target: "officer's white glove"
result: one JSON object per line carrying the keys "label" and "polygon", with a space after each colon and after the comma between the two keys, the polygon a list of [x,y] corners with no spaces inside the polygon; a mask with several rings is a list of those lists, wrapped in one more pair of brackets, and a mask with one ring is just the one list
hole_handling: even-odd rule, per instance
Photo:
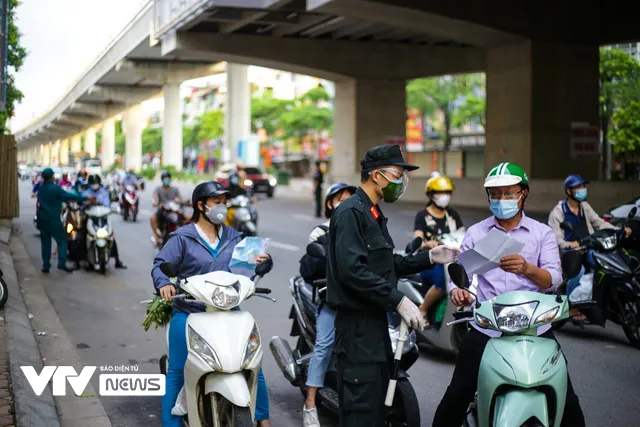
{"label": "officer's white glove", "polygon": [[397,306],[397,310],[400,315],[407,324],[413,329],[422,331],[425,325],[425,321],[420,311],[416,305],[409,299],[405,296]]}
{"label": "officer's white glove", "polygon": [[459,249],[455,247],[446,245],[441,245],[434,248],[429,251],[429,258],[432,264],[445,264],[453,262],[458,254],[461,253]]}

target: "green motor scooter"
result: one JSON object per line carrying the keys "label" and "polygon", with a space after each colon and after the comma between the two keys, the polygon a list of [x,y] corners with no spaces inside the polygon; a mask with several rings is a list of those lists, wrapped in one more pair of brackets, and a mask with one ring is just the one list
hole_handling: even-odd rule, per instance
{"label": "green motor scooter", "polygon": [[[485,350],[480,364],[476,400],[471,404],[463,427],[560,427],[565,405],[567,386],[567,366],[559,344],[554,340],[537,336],[537,328],[568,318],[570,308],[584,308],[594,305],[591,301],[570,303],[567,297],[560,294],[551,295],[528,291],[511,291],[484,302],[479,302],[476,295],[474,311],[454,312],[456,319],[447,325],[465,321],[474,321],[480,328],[500,331],[502,336],[490,339]],[[562,258],[563,273],[565,282],[579,273],[581,265],[581,254],[577,251],[567,251]],[[469,290],[469,280],[466,272],[460,264],[450,264],[448,271],[453,282],[462,289]]]}

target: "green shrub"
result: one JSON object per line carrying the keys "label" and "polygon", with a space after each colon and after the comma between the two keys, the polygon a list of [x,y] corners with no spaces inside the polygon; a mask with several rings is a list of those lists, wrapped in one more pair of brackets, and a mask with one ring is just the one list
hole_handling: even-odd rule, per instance
{"label": "green shrub", "polygon": [[153,180],[155,177],[157,173],[157,169],[150,167],[148,167],[141,170],[140,175],[142,175],[145,179],[149,180]]}

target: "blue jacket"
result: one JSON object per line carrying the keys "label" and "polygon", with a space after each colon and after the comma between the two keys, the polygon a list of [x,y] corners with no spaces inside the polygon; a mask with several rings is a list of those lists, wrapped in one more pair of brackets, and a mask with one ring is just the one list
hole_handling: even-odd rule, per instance
{"label": "blue jacket", "polygon": [[90,188],[83,193],[84,197],[92,196],[96,199],[99,204],[108,207],[111,205],[109,193],[103,186],[99,186],[101,187],[96,191]]}
{"label": "blue jacket", "polygon": [[[229,265],[231,261],[234,248],[242,239],[242,234],[230,227],[224,226],[222,230],[222,238],[217,247],[217,253],[215,257],[200,236],[193,223],[180,228],[171,234],[169,239],[163,248],[154,259],[153,266],[151,273],[155,289],[159,290],[163,286],[170,284],[170,280],[160,269],[160,264],[164,262],[180,262],[179,277],[185,278],[214,271],[230,271]],[[206,307],[203,303],[199,302],[176,299],[173,304],[175,310],[187,313],[192,313],[205,311]]]}

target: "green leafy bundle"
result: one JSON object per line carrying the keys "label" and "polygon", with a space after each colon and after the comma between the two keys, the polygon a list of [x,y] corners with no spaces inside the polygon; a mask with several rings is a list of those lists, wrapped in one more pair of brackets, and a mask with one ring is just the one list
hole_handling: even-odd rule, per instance
{"label": "green leafy bundle", "polygon": [[155,324],[155,329],[167,326],[170,320],[172,311],[172,302],[163,300],[161,297],[157,296],[147,305],[147,315],[142,324],[146,332],[152,324]]}

